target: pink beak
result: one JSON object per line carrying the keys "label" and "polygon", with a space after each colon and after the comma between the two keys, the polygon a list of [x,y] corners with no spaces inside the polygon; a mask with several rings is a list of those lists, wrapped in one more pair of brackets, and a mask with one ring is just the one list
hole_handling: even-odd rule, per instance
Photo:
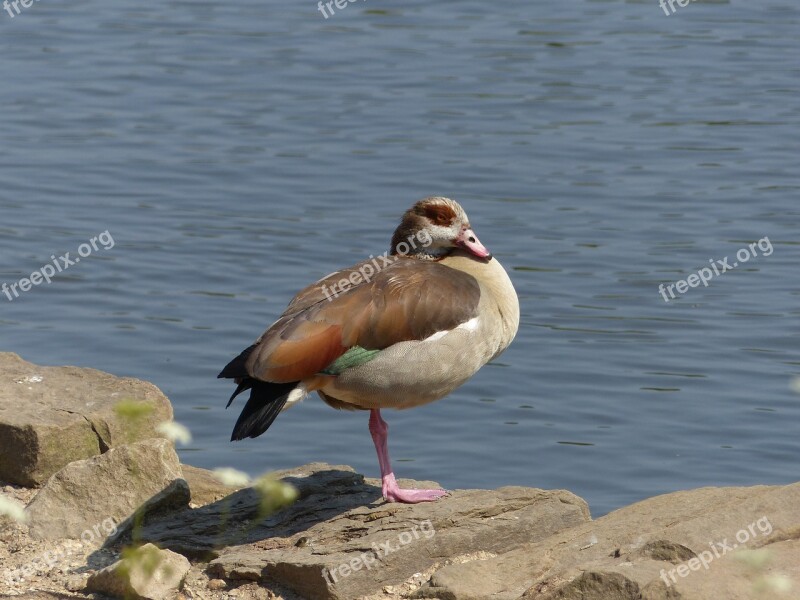
{"label": "pink beak", "polygon": [[488,250],[479,240],[472,229],[464,229],[456,239],[455,241],[456,245],[465,249],[472,254],[480,258],[492,259],[492,255]]}

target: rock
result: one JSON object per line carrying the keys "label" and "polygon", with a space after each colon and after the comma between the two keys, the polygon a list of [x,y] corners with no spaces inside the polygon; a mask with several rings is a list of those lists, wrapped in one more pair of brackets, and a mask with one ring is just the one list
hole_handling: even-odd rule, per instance
{"label": "rock", "polygon": [[30,592],[23,594],[13,596],[14,600],[74,600],[74,595],[63,593],[57,593],[42,591],[37,591],[35,592]]}
{"label": "rock", "polygon": [[[87,555],[79,541],[65,539],[57,544],[72,558],[59,561],[55,569],[4,585],[2,567],[13,569],[38,562],[53,546],[20,538],[28,526],[14,526],[5,548],[0,535],[0,594],[45,589],[43,600],[58,598],[62,589],[80,593],[87,589],[110,594],[190,600],[345,599],[378,600],[421,599],[464,600],[738,600],[796,600],[800,584],[800,485],[742,488],[709,488],[658,496],[591,521],[584,501],[567,492],[510,487],[493,491],[461,490],[435,503],[410,506],[384,503],[376,480],[365,479],[349,467],[312,464],[278,474],[301,492],[298,502],[266,518],[259,510],[261,497],[248,487],[194,509],[187,507],[187,486],[177,475],[177,460],[168,445],[166,455],[150,461],[170,463],[173,478],[164,489],[183,484],[181,501],[171,504],[168,492],[151,494],[151,521],[139,530],[139,537],[194,558],[212,559],[207,565],[200,561],[187,572],[185,587],[180,587],[187,563],[181,559],[177,579],[159,591],[143,590],[138,582],[130,589],[119,587],[119,572],[110,567],[84,581],[85,567],[101,569],[115,560],[119,546],[111,545]],[[102,501],[125,487],[118,481],[105,484],[105,473],[76,479],[76,488],[90,488],[73,507]],[[214,489],[207,471],[188,476],[211,486],[195,498],[201,503],[225,492]],[[88,463],[129,451],[134,445],[118,447]],[[15,495],[34,490],[11,488]]]}
{"label": "rock", "polygon": [[88,574],[76,574],[78,575],[73,575],[67,578],[65,585],[66,590],[73,592],[79,592],[85,589],[86,585],[88,581]]}
{"label": "rock", "polygon": [[151,544],[146,544],[124,558],[90,576],[85,590],[105,594],[118,598],[130,598],[138,600],[161,600],[174,597],[181,588],[191,565],[185,557],[167,550],[162,550]]}
{"label": "rock", "polygon": [[[242,543],[271,536],[268,530],[272,523],[280,523],[282,512],[267,519],[259,519],[261,498],[253,488],[246,488],[232,493],[219,501],[196,509],[185,511],[145,526],[140,533],[140,539],[173,550],[193,559],[208,559],[216,557],[221,549],[232,544]],[[293,470],[279,471],[275,475],[298,489],[301,498],[294,506],[301,503],[308,508],[305,498],[314,497],[317,501],[324,497],[326,502],[317,502],[313,507],[317,517],[321,519],[338,514],[349,507],[368,502],[375,497],[375,488],[364,485],[364,478],[346,466],[332,466],[320,463],[313,463]],[[361,492],[350,496],[350,491]]]}
{"label": "rock", "polygon": [[[249,489],[240,491],[222,501],[143,530],[143,538],[185,552],[212,551],[220,555],[209,564],[210,577],[276,582],[309,599],[351,599],[393,585],[450,558],[481,551],[499,554],[526,542],[537,541],[590,520],[587,503],[569,492],[510,487],[494,491],[458,490],[439,502],[410,505],[384,503],[377,481],[366,481],[347,467],[312,465],[297,471],[283,473],[283,479],[299,489],[301,497],[295,504],[265,519],[257,519],[257,499]],[[217,540],[224,549],[218,550],[209,545],[209,540]]]}
{"label": "rock", "polygon": [[218,501],[241,488],[233,488],[226,486],[216,477],[212,471],[188,465],[182,465],[183,476],[189,486],[191,495],[191,504],[194,509]]}
{"label": "rock", "polygon": [[165,488],[147,500],[136,509],[135,514],[121,522],[117,527],[117,531],[109,537],[108,543],[129,542],[142,526],[146,525],[152,521],[181,510],[188,507],[190,503],[191,494],[188,483],[183,479],[174,479]]}
{"label": "rock", "polygon": [[227,583],[223,580],[219,579],[212,579],[208,582],[207,586],[209,590],[219,591],[224,589],[227,587]]}
{"label": "rock", "polygon": [[[169,401],[153,384],[129,378],[119,378],[97,370],[73,367],[41,367],[25,361],[14,353],[0,353],[0,481],[34,487],[40,486],[53,474],[71,462],[95,456],[112,447],[158,436],[154,427],[162,421],[172,419],[172,410]],[[134,420],[122,418],[114,412],[114,407],[122,400],[139,400],[153,408],[149,414]]]}
{"label": "rock", "polygon": [[127,527],[136,510],[142,507],[145,514],[171,507],[187,506],[189,498],[188,485],[183,481],[178,457],[170,442],[162,439],[152,439],[117,447],[99,456],[71,463],[50,478],[29,504],[27,511],[30,518],[30,534],[37,539],[79,538],[85,542],[99,545],[107,536],[117,533],[111,529]]}
{"label": "rock", "polygon": [[[507,600],[704,600],[711,598],[749,599],[757,597],[754,590],[762,577],[781,574],[800,582],[800,487],[800,483],[784,487],[706,488],[656,497],[613,512],[595,521],[582,524],[543,540],[531,543],[484,561],[446,566],[436,572],[414,598]],[[762,572],[749,571],[732,556],[736,546],[749,549],[768,549],[769,564]]]}

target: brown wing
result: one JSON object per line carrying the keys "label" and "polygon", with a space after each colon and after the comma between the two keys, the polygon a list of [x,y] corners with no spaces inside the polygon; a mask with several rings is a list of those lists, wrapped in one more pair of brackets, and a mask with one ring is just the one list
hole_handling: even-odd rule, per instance
{"label": "brown wing", "polygon": [[[332,274],[301,291],[291,302],[282,316],[261,336],[247,359],[247,372],[254,378],[277,383],[303,380],[318,373],[351,347],[357,345],[367,349],[383,349],[402,341],[424,339],[436,332],[453,328],[477,315],[480,292],[479,284],[471,275],[437,263],[402,257],[384,267],[381,257]],[[364,266],[376,262],[383,268],[370,273]]]}

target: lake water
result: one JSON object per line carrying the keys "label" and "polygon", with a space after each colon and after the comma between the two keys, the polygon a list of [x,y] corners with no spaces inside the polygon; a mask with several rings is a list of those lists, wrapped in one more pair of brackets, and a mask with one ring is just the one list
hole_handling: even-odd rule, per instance
{"label": "lake water", "polygon": [[[398,476],[436,480],[449,489],[516,485],[569,489],[588,500],[595,515],[655,494],[699,486],[783,483],[800,480],[800,396],[789,389],[800,370],[800,210],[798,200],[800,6],[784,1],[693,2],[667,17],[656,1],[430,2],[355,2],[326,20],[313,1],[163,2],[135,6],[121,2],[40,0],[13,17],[0,10],[0,282],[12,283],[106,230],[115,242],[12,301],[0,295],[0,346],[38,364],[86,366],[153,381],[170,397],[178,420],[191,428],[195,441],[181,452],[183,461],[203,467],[232,466],[254,474],[316,461],[350,465],[371,477],[379,473],[365,413],[335,412],[315,397],[283,414],[264,437],[234,444],[227,441],[243,400],[224,410],[232,385],[214,378],[220,369],[269,325],[296,291],[318,277],[383,251],[402,212],[420,197],[440,193],[462,201],[481,240],[508,269],[520,295],[522,322],[514,346],[449,398],[412,411],[385,413],[391,427],[390,448]],[[657,286],[685,278],[765,237],[772,249],[721,275],[665,302]]]}

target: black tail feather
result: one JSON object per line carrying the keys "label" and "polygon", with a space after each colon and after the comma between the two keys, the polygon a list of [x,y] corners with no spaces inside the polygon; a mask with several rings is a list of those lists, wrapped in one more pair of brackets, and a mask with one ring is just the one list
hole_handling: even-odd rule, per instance
{"label": "black tail feather", "polygon": [[249,375],[245,366],[247,359],[256,347],[258,344],[253,344],[242,352],[235,358],[227,364],[217,377],[220,378],[243,379],[248,377]]}
{"label": "black tail feather", "polygon": [[246,390],[251,388],[254,380],[250,378],[245,378],[239,382],[238,386],[229,399],[228,403],[226,405],[226,409],[230,406],[234,399],[242,392]]}
{"label": "black tail feather", "polygon": [[245,389],[251,388],[250,396],[235,426],[231,437],[231,441],[241,440],[245,438],[255,438],[264,433],[274,421],[285,405],[289,395],[297,386],[299,382],[281,383],[275,383],[265,382],[253,379],[247,379],[242,381],[231,399]]}

